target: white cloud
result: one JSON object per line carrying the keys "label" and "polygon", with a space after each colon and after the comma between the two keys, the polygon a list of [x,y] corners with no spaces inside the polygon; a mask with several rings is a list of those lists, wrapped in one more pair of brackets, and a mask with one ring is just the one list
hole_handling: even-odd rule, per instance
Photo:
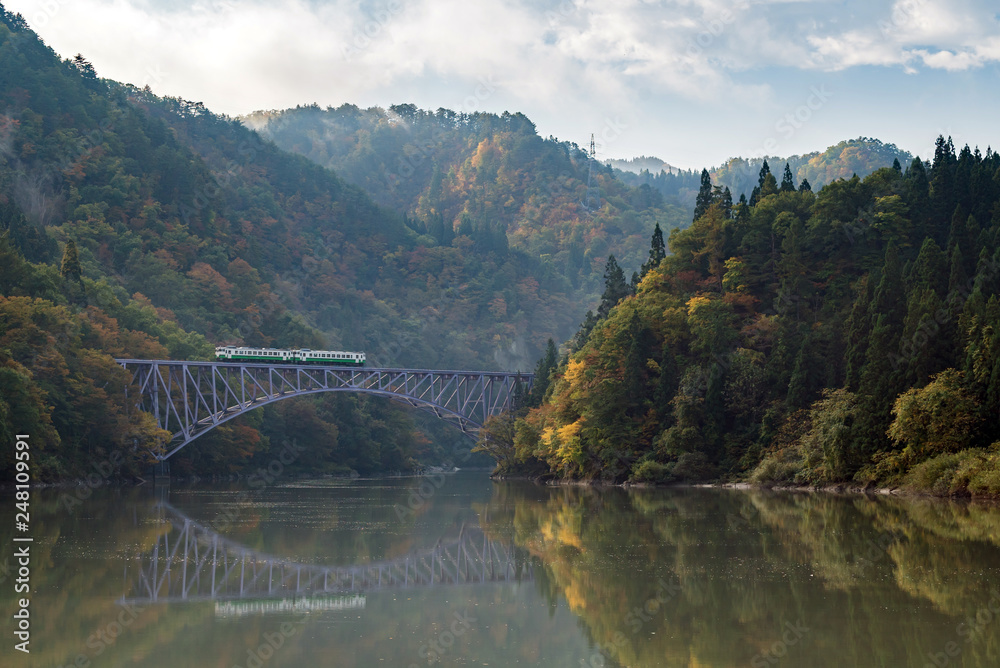
{"label": "white cloud", "polygon": [[100,75],[141,85],[148,82],[156,92],[205,102],[211,109],[231,114],[310,103],[388,104],[411,101],[423,106],[461,108],[486,79],[498,89],[482,109],[523,111],[533,118],[594,125],[620,114],[634,114],[636,120],[662,117],[664,126],[689,110],[727,109],[733,126],[756,114],[769,128],[786,105],[823,76],[844,75],[862,66],[914,73],[969,71],[1000,61],[1000,30],[992,0],[877,0],[845,6],[841,0],[480,0],[373,0],[364,4],[349,0],[142,0],[4,0],[9,11],[21,11],[49,45],[65,57],[80,52],[93,62]]}

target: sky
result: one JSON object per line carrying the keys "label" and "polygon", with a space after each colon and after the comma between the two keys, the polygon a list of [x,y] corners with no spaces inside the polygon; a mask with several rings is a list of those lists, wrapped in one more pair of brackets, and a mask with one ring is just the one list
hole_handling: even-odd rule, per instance
{"label": "sky", "polygon": [[353,0],[0,0],[8,11],[19,12],[48,45],[65,58],[81,52],[103,77],[150,87],[155,93],[203,102],[213,111],[230,115],[316,103],[325,107],[350,103],[363,107],[410,103],[426,109],[525,113],[542,134],[586,146],[594,134],[598,159],[655,156],[684,169],[716,166],[731,157],[784,156],[819,150],[845,139],[871,136],[929,159],[937,135],[952,136],[956,144],[1000,148],[1000,4],[992,0],[670,0]]}

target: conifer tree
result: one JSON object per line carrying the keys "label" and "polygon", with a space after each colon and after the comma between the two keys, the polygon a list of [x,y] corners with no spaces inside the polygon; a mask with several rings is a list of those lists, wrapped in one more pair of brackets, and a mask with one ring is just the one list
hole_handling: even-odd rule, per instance
{"label": "conifer tree", "polygon": [[795,192],[795,187],[792,173],[790,169],[789,163],[786,162],[784,169],[783,178],[780,187],[779,192]]}
{"label": "conifer tree", "polygon": [[651,239],[651,244],[648,261],[642,265],[640,278],[643,278],[649,271],[658,267],[666,255],[666,249],[662,231],[657,222]]}
{"label": "conifer tree", "polygon": [[800,184],[799,188],[799,192],[812,192],[811,185],[807,178],[803,178],[802,182]]}
{"label": "conifer tree", "polygon": [[856,391],[860,383],[861,374],[866,358],[867,349],[871,330],[871,322],[870,309],[873,296],[873,283],[870,276],[865,276],[859,281],[858,292],[846,324],[846,385],[849,390]]}
{"label": "conifer tree", "polygon": [[770,173],[770,169],[766,159],[765,159],[759,172],[758,187],[762,189],[766,178]]}
{"label": "conifer tree", "polygon": [[618,264],[614,255],[610,255],[606,265],[604,276],[605,282],[605,289],[597,312],[598,319],[604,320],[617,303],[629,294],[629,287],[625,280],[624,272]]}
{"label": "conifer tree", "polygon": [[701,179],[699,191],[696,199],[693,220],[696,220],[706,213],[708,207],[712,204],[713,198],[713,192],[711,179],[707,169],[703,169],[701,175]]}
{"label": "conifer tree", "polygon": [[558,351],[553,340],[548,339],[546,353],[539,361],[536,367],[534,382],[531,390],[529,394],[529,400],[532,406],[540,406],[543,400],[550,383],[550,375],[558,366]]}
{"label": "conifer tree", "polygon": [[629,343],[624,362],[624,368],[623,387],[628,408],[627,413],[633,417],[640,415],[643,411],[645,391],[645,370],[646,366],[645,333],[637,312],[633,309],[628,328],[628,335]]}
{"label": "conifer tree", "polygon": [[888,449],[890,443],[885,433],[886,427],[891,421],[891,410],[895,399],[902,390],[901,381],[904,371],[901,367],[911,361],[900,355],[900,344],[906,304],[901,304],[902,286],[901,264],[895,244],[890,242],[886,252],[885,261],[870,309],[872,328],[866,353],[866,361],[862,371],[859,386],[859,419],[856,426],[854,451],[849,461],[850,469],[855,470],[874,453]]}
{"label": "conifer tree", "polygon": [[82,284],[82,269],[79,259],[78,250],[75,243],[72,239],[67,242],[62,259],[60,272],[62,277],[68,281]]}
{"label": "conifer tree", "polygon": [[735,208],[734,217],[738,227],[742,226],[749,222],[750,214],[750,207],[748,204],[745,194],[741,194],[740,198]]}
{"label": "conifer tree", "polygon": [[718,199],[719,206],[724,216],[727,220],[733,218],[733,203],[731,191],[727,185],[722,191]]}
{"label": "conifer tree", "polygon": [[765,175],[764,180],[760,188],[759,197],[762,199],[770,195],[776,194],[778,191],[778,186],[775,178],[773,174],[769,173]]}
{"label": "conifer tree", "polygon": [[935,144],[935,154],[930,176],[930,186],[931,208],[935,225],[947,225],[949,220],[955,209],[957,202],[955,187],[955,166],[957,162],[954,150],[954,146],[950,138],[946,142],[943,136],[939,136]]}

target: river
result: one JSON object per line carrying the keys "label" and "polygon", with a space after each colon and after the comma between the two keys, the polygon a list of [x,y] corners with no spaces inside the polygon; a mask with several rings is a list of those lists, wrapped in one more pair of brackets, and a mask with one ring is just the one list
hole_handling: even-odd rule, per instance
{"label": "river", "polygon": [[[0,654],[4,666],[284,667],[467,666],[749,666],[1000,666],[1000,509],[992,505],[938,500],[697,488],[645,489],[543,487],[517,482],[493,483],[480,471],[425,477],[259,481],[257,485],[177,483],[126,488],[38,490],[31,495],[31,653],[15,652],[10,631]],[[0,511],[0,609],[9,621],[16,610],[13,507]]]}

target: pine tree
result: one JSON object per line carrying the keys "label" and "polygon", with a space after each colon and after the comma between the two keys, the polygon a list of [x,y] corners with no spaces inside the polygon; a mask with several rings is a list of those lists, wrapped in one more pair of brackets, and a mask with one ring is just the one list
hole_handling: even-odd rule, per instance
{"label": "pine tree", "polygon": [[850,314],[846,322],[846,388],[852,391],[856,391],[860,383],[861,374],[866,358],[867,349],[871,330],[871,322],[870,309],[873,296],[873,283],[870,276],[865,276],[859,281],[858,294],[855,300]]}
{"label": "pine tree", "polygon": [[644,278],[649,271],[658,267],[666,255],[666,249],[662,231],[657,222],[651,239],[651,244],[648,261],[642,265],[640,278]]}
{"label": "pine tree", "polygon": [[901,173],[902,171],[901,165],[899,162],[898,158],[894,158],[892,167],[896,172]]}
{"label": "pine tree", "polygon": [[727,185],[722,191],[718,199],[719,206],[724,216],[727,220],[733,218],[733,203],[731,191]]}
{"label": "pine tree", "polygon": [[713,198],[713,192],[711,179],[707,169],[703,169],[701,175],[700,189],[696,198],[696,202],[693,219],[696,220],[706,213],[708,207],[712,204]]}
{"label": "pine tree", "polygon": [[943,298],[946,294],[947,288],[947,257],[932,238],[927,237],[924,241],[908,277],[908,286],[911,292],[916,290],[933,289],[939,297]]}
{"label": "pine tree", "polygon": [[579,330],[574,336],[571,342],[571,347],[573,351],[577,351],[581,349],[586,342],[599,320],[591,310],[588,310]]}
{"label": "pine tree", "polygon": [[558,368],[558,351],[553,340],[548,339],[546,353],[539,361],[536,367],[535,373],[534,382],[528,397],[531,406],[536,407],[541,405],[550,383],[550,374]]}
{"label": "pine tree", "polygon": [[610,255],[607,262],[604,276],[605,282],[605,289],[599,306],[597,315],[599,319],[604,320],[617,303],[629,294],[629,287],[625,280],[624,272],[615,259],[614,255]]}
{"label": "pine tree", "polygon": [[784,169],[783,178],[780,187],[779,192],[795,192],[794,182],[792,173],[790,169],[789,163],[786,162]]}
{"label": "pine tree", "polygon": [[943,136],[939,136],[935,144],[935,154],[930,176],[930,185],[931,211],[936,225],[947,225],[950,217],[954,212],[957,202],[955,187],[955,167],[957,162],[951,137],[946,142]]}
{"label": "pine tree", "polygon": [[773,174],[769,173],[765,175],[764,180],[760,188],[759,197],[762,199],[770,195],[776,194],[778,191],[778,184]]}
{"label": "pine tree", "polygon": [[766,159],[765,159],[759,172],[758,188],[762,189],[766,178],[770,173],[770,169]]}
{"label": "pine tree", "polygon": [[623,387],[628,408],[627,412],[631,418],[643,414],[644,400],[646,395],[645,380],[646,359],[645,342],[645,332],[637,312],[633,310],[629,323],[628,332],[629,343],[624,362]]}
{"label": "pine tree", "polygon": [[735,208],[734,214],[734,218],[737,224],[737,228],[741,227],[748,223],[750,218],[750,207],[748,204],[745,194],[741,194],[740,198]]}
{"label": "pine tree", "polygon": [[800,184],[799,188],[799,192],[812,192],[811,185],[808,180],[808,179],[804,178]]}
{"label": "pine tree", "polygon": [[73,240],[69,240],[66,245],[62,259],[60,273],[64,279],[82,284],[82,270],[79,258],[77,246]]}
{"label": "pine tree", "polygon": [[888,449],[890,445],[885,432],[891,421],[891,410],[895,399],[904,389],[901,384],[904,371],[900,366],[909,362],[899,354],[903,323],[905,318],[905,305],[900,297],[903,293],[901,264],[895,244],[889,242],[880,281],[875,291],[870,310],[872,326],[859,386],[859,418],[856,425],[853,457],[849,468],[855,470],[874,453]]}

